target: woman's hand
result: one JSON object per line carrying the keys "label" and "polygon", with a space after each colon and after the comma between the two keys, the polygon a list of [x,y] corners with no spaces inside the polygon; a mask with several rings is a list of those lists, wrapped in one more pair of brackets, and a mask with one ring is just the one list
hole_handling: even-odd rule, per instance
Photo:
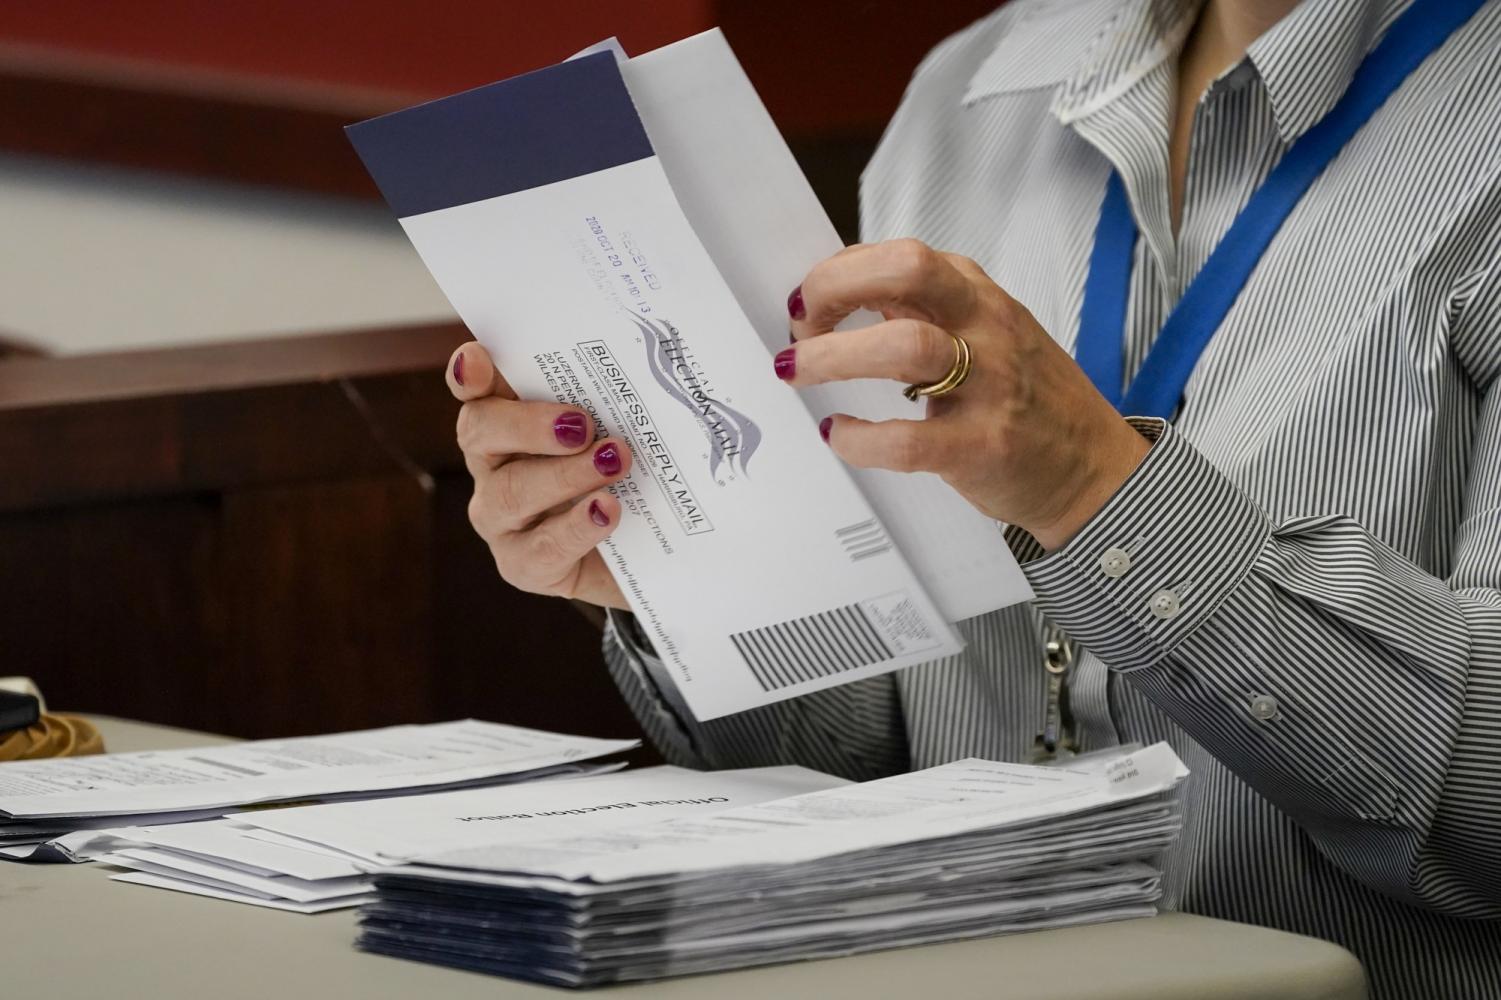
{"label": "woman's hand", "polygon": [[575,599],[607,607],[626,608],[626,601],[595,547],[612,532],[620,518],[620,503],[603,488],[629,474],[631,454],[615,437],[594,443],[595,429],[588,415],[576,408],[554,403],[518,401],[482,346],[472,342],[457,349],[450,362],[446,382],[462,404],[457,424],[457,438],[476,487],[468,509],[471,523],[490,548],[502,578],[520,590]]}
{"label": "woman's hand", "polygon": [[[1146,455],[1150,445],[1119,414],[1027,310],[1003,291],[970,259],[936,251],[913,239],[851,247],[817,265],[789,300],[795,345],[776,357],[777,375],[799,386],[856,378],[890,379],[912,384],[942,380],[955,362],[954,334],[971,346],[973,365],[968,381],[950,395],[929,400],[926,419],[870,422],[840,413],[822,426],[828,443],[842,459],[856,466],[937,473],[987,516],[1027,529],[1047,550],[1060,547],[1100,509]],[[887,321],[864,329],[835,332],[834,325],[861,307],[881,312]]]}

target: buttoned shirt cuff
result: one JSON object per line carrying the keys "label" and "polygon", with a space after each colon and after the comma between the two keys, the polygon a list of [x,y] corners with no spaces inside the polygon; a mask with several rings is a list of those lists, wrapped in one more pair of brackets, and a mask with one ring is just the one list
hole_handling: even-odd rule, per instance
{"label": "buttoned shirt cuff", "polygon": [[1163,420],[1131,417],[1132,426],[1154,443],[1134,473],[1091,521],[1060,550],[1022,563],[1041,611],[1114,670],[1128,671],[1148,666],[1168,655],[1210,615],[1241,581],[1270,537],[1271,526],[1263,511]]}

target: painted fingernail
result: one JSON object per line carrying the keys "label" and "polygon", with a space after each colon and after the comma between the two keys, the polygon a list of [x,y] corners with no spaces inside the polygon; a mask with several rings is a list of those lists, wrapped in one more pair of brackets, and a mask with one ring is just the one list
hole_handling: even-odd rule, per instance
{"label": "painted fingernail", "polygon": [[822,419],[819,424],[819,432],[822,439],[826,444],[829,440],[834,417],[830,416]]}
{"label": "painted fingernail", "polygon": [[464,384],[464,366],[465,354],[461,351],[455,357],[453,364],[453,376],[456,384],[462,387]]}
{"label": "painted fingernail", "polygon": [[588,510],[591,521],[596,525],[601,527],[608,526],[610,522],[609,516],[603,510],[598,500],[591,500]]}
{"label": "painted fingernail", "polygon": [[779,378],[785,381],[794,378],[796,371],[796,353],[794,348],[787,348],[778,353],[774,359],[774,371]]}
{"label": "painted fingernail", "polygon": [[787,306],[790,317],[794,320],[803,320],[806,315],[806,310],[801,285],[799,285],[788,295]]}
{"label": "painted fingernail", "polygon": [[617,445],[613,442],[607,442],[596,450],[593,457],[593,463],[596,469],[602,476],[611,477],[617,476],[622,468],[622,462]]}
{"label": "painted fingernail", "polygon": [[577,448],[585,443],[587,426],[586,419],[582,413],[574,412],[566,412],[555,419],[553,428],[556,439],[562,446],[570,448]]}

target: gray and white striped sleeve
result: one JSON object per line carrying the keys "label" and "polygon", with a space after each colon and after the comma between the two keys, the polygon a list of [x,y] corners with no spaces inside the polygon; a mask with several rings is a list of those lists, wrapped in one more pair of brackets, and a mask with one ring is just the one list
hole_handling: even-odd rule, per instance
{"label": "gray and white striped sleeve", "polygon": [[604,637],[604,655],[610,674],[652,742],[670,762],[683,766],[710,769],[797,764],[861,781],[907,770],[908,753],[899,697],[891,676],[876,677],[708,722],[695,721],[677,693],[667,669],[644,642],[631,634],[628,616],[612,611]]}
{"label": "gray and white striped sleeve", "polygon": [[[1224,764],[1298,822],[1337,866],[1388,895],[1463,917],[1501,917],[1501,790],[1494,785],[1494,754],[1501,745],[1501,383],[1501,279],[1492,273],[1454,330],[1456,352],[1483,399],[1453,563],[1445,579],[1424,572],[1348,516],[1273,519],[1171,428],[1156,422],[1161,435],[1133,477],[1082,532],[1060,550],[1024,566],[1044,612],[1156,704]],[[1130,553],[1125,573],[1117,556],[1107,573],[1100,560],[1117,547]]]}

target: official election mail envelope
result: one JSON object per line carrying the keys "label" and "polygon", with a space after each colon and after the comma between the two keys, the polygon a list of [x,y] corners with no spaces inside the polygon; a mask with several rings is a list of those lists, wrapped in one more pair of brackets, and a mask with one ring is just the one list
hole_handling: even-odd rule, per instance
{"label": "official election mail envelope", "polygon": [[962,644],[848,471],[821,441],[815,421],[795,391],[772,376],[770,353],[689,223],[648,138],[614,55],[605,51],[350,127],[349,136],[409,237],[456,309],[523,399],[553,399],[583,409],[634,453],[632,473],[616,490],[623,507],[622,522],[601,550],[694,715],[711,719],[955,653]]}

